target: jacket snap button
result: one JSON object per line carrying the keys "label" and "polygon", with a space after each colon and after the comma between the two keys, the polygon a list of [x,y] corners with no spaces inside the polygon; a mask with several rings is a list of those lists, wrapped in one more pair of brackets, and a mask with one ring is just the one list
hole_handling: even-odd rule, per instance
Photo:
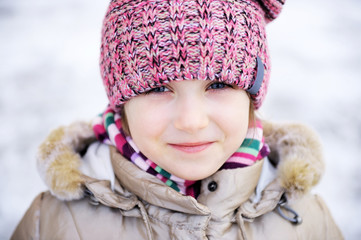
{"label": "jacket snap button", "polygon": [[216,190],[218,186],[216,182],[214,181],[213,181],[209,183],[208,186],[208,190],[212,192],[216,191]]}

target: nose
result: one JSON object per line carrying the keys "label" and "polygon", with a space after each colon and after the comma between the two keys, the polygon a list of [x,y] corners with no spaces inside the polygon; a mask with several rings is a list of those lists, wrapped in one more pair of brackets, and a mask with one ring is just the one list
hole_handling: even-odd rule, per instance
{"label": "nose", "polygon": [[176,129],[190,133],[194,133],[200,130],[206,128],[209,123],[209,117],[207,113],[206,103],[203,98],[199,97],[187,97],[178,99],[175,113],[176,112],[174,120],[174,125]]}

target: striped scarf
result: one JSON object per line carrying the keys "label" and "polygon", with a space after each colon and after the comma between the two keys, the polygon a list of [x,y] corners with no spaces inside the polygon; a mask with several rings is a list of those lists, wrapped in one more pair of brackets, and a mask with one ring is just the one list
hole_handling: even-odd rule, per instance
{"label": "striped scarf", "polygon": [[[109,107],[104,112],[96,117],[93,122],[93,129],[97,139],[101,142],[110,145],[115,146],[122,155],[144,171],[155,176],[170,187],[184,195],[192,196],[196,199],[199,194],[200,190],[200,181],[190,181],[179,178],[169,173],[156,164],[141,153],[133,141],[130,136],[126,136],[123,131],[122,127],[120,114],[115,112]],[[260,121],[256,121],[254,125],[249,127],[244,141],[234,154],[224,163],[220,169],[230,169],[239,168],[251,165],[258,160],[262,159],[269,154],[269,148],[264,142],[263,129]]]}

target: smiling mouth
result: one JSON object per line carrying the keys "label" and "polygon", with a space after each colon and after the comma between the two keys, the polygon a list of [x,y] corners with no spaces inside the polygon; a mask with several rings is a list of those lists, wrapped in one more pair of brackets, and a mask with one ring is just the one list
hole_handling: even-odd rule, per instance
{"label": "smiling mouth", "polygon": [[197,143],[190,143],[172,144],[168,144],[172,147],[180,151],[187,153],[197,153],[202,151],[206,149],[214,143],[212,142],[201,142]]}

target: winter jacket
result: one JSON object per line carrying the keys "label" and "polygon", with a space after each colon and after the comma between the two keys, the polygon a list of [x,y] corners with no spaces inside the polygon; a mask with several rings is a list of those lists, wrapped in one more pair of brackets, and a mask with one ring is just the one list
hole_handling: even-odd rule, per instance
{"label": "winter jacket", "polygon": [[312,131],[301,125],[292,124],[284,125],[271,124],[264,122],[264,136],[272,151],[269,157],[248,167],[229,170],[221,170],[201,181],[201,193],[197,199],[182,195],[166,185],[155,177],[143,171],[122,156],[115,148],[96,142],[90,124],[78,123],[55,130],[40,147],[38,159],[38,168],[50,191],[44,192],[37,196],[12,235],[12,239],[197,239],[313,239],[343,239],[341,234],[323,200],[318,196],[310,193],[310,189],[319,181],[324,168],[321,153],[320,144]]}

